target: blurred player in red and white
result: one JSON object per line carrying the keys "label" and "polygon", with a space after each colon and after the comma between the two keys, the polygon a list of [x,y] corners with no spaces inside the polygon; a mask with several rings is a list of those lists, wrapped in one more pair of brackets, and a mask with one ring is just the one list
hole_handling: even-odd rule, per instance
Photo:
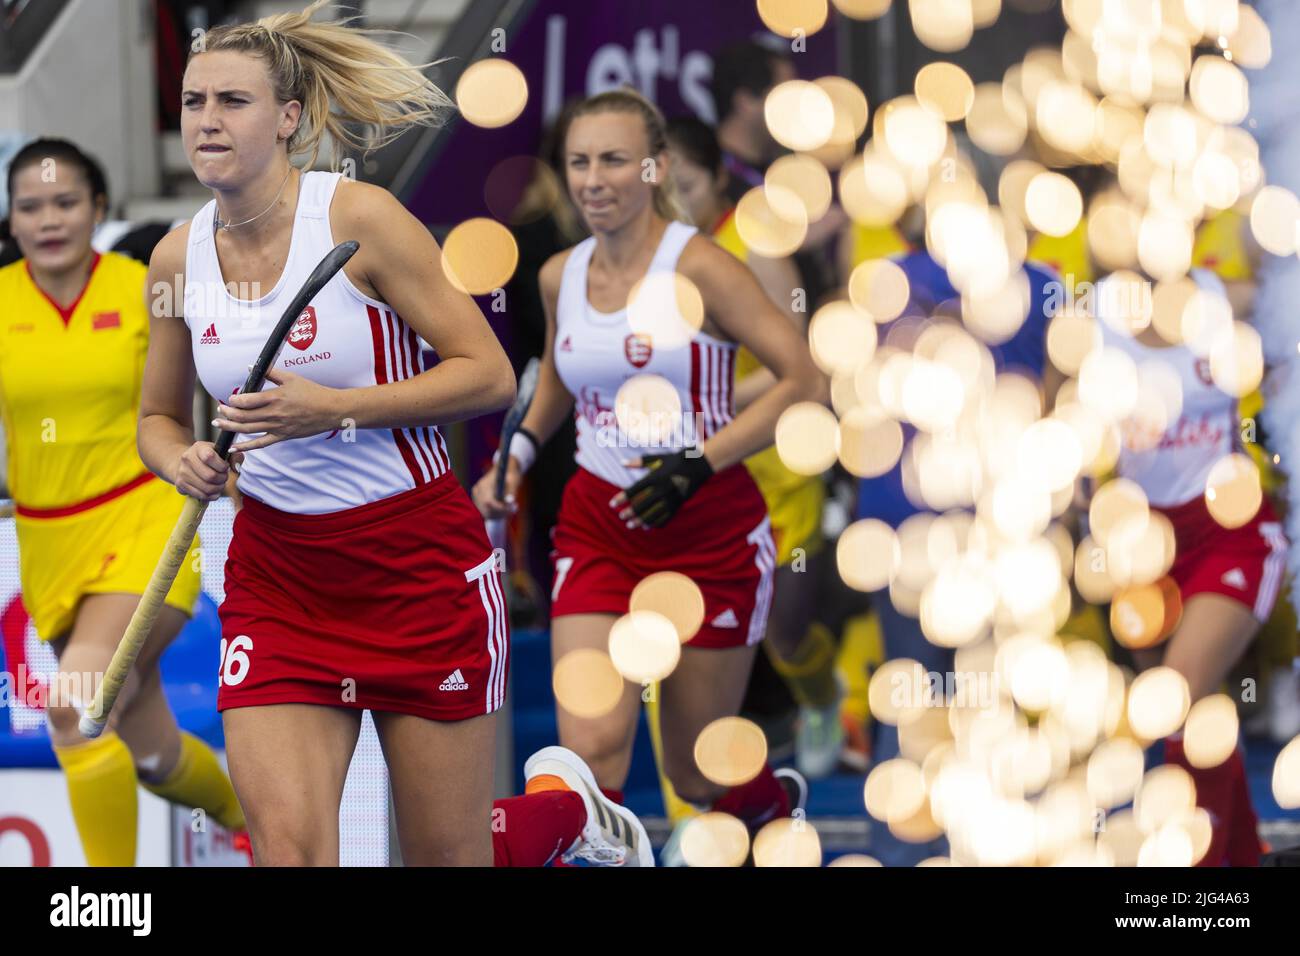
{"label": "blurred player in red and white", "polygon": [[[1207,503],[1211,471],[1228,455],[1241,451],[1237,399],[1216,386],[1209,358],[1185,343],[1170,344],[1150,325],[1131,335],[1123,320],[1136,304],[1122,301],[1130,286],[1107,279],[1098,285],[1096,299],[1102,343],[1131,357],[1143,378],[1155,382],[1164,394],[1181,396],[1167,421],[1152,422],[1139,413],[1121,422],[1122,444],[1117,465],[1118,475],[1138,483],[1152,508],[1170,519],[1177,548],[1169,576],[1180,592],[1182,615],[1168,640],[1158,647],[1133,651],[1140,670],[1164,664],[1187,679],[1192,704],[1217,692],[1272,611],[1282,581],[1288,542],[1266,496],[1251,519],[1231,529],[1215,519]],[[1187,757],[1180,732],[1165,740],[1166,761],[1186,768],[1196,785],[1198,804],[1211,814],[1212,840],[1199,865],[1258,866],[1261,848],[1239,747],[1219,766],[1198,769]],[[1193,269],[1191,275],[1202,291],[1228,302],[1222,281],[1205,270]]]}
{"label": "blurred player in red and white", "polygon": [[[168,235],[154,253],[148,285],[160,299],[144,379],[139,445],[146,464],[185,494],[210,500],[222,489],[228,470],[208,442],[194,442],[191,412],[195,373],[220,404],[215,425],[239,433],[234,455],[243,497],[226,563],[220,698],[231,770],[259,864],[338,864],[338,809],[364,708],[372,711],[389,767],[402,855],[406,863],[488,865],[496,711],[504,699],[509,636],[498,571],[479,516],[454,476],[438,425],[508,406],[515,392],[510,364],[478,308],[444,276],[440,250],[425,228],[385,190],[323,172],[299,172],[290,157],[315,153],[326,131],[339,143],[358,143],[348,123],[370,128],[380,139],[413,125],[435,122],[449,100],[412,65],[355,29],[311,20],[319,1],[302,11],[211,31],[186,68],[182,97],[182,138],[195,175],[215,196],[189,223]],[[360,250],[301,314],[261,393],[236,395],[275,321],[321,259],[337,242],[359,240]],[[416,335],[438,351],[439,365],[425,370]]]}
{"label": "blurred player in red and white", "polygon": [[[627,89],[594,96],[575,109],[563,151],[569,191],[593,236],[549,260],[539,276],[547,317],[546,347],[536,396],[508,455],[507,500],[494,497],[495,468],[474,487],[475,500],[488,518],[508,515],[511,496],[534,454],[572,411],[578,421],[577,471],[566,488],[553,540],[552,656],[557,664],[577,650],[607,651],[612,627],[640,581],[656,572],[675,571],[690,577],[703,595],[703,622],[694,634],[684,634],[680,660],[659,689],[665,770],[679,796],[698,806],[729,812],[754,826],[790,811],[789,793],[767,766],[748,783],[728,789],[706,779],[694,758],[695,739],[712,720],[737,714],[769,610],[776,557],[766,506],[742,460],[772,442],[777,418],[794,402],[820,397],[820,381],[805,344],[744,265],[687,224],[672,190],[663,118],[647,100]],[[526,795],[496,804],[507,812],[505,830],[497,835],[497,865],[540,865],[555,857],[598,865],[651,865],[651,851],[639,821],[620,804],[642,700],[642,687],[625,680],[621,700],[603,717],[587,718],[558,707],[560,747],[547,748],[528,759]],[[629,317],[629,294],[646,275],[668,283],[675,271],[697,289],[704,305],[701,325],[685,332],[665,315]],[[775,376],[776,382],[739,415],[734,415],[733,383],[737,345],[747,347]],[[676,426],[639,436],[627,417],[646,406],[665,411]]]}

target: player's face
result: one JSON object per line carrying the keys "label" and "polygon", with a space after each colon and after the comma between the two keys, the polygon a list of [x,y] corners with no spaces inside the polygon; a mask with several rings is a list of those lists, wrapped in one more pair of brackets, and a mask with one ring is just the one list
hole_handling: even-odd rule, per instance
{"label": "player's face", "polygon": [[50,273],[59,273],[76,266],[89,254],[92,233],[103,211],[93,202],[90,186],[83,171],[77,165],[52,159],[48,162],[25,165],[14,177],[14,192],[11,198],[11,232],[23,255],[34,269]]}
{"label": "player's face", "polygon": [[184,149],[198,180],[209,188],[237,189],[249,184],[270,167],[276,155],[284,150],[283,142],[296,127],[298,111],[297,101],[286,104],[277,101],[268,69],[260,58],[232,51],[216,51],[192,56],[183,79],[181,124]]}
{"label": "player's face", "polygon": [[641,116],[628,112],[606,112],[576,117],[571,124],[566,137],[565,164],[570,195],[592,232],[614,231],[629,222],[653,200],[654,182],[643,180],[643,161],[648,158],[655,159],[657,175],[667,175],[666,156],[649,157],[648,137]]}
{"label": "player's face", "polygon": [[699,228],[708,229],[713,225],[708,219],[720,205],[721,191],[718,176],[706,168],[687,159],[679,153],[674,152],[672,168],[673,179],[680,197],[693,221]]}

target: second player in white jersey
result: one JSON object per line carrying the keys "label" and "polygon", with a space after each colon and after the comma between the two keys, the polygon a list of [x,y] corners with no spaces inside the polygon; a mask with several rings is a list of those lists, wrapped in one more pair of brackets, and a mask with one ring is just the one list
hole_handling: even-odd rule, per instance
{"label": "second player in white jersey", "polygon": [[[287,262],[276,286],[255,300],[233,296],[224,281],[214,244],[215,199],[206,204],[193,219],[187,247],[185,321],[190,326],[194,363],[202,385],[220,403],[237,392],[282,311],[312,269],[335,244],[329,224],[329,208],[342,175],[328,172],[305,172],[302,178]],[[438,427],[359,429],[341,420],[339,428],[323,434],[279,442],[248,453],[237,481],[240,492],[282,511],[304,514],[331,513],[371,502],[432,482],[450,469],[450,458]],[[425,370],[419,339],[390,306],[364,294],[340,271],[299,316],[275,365],[334,389],[366,387],[408,379]]]}
{"label": "second player in white jersey", "polygon": [[[599,312],[587,299],[587,274],[596,241],[594,236],[576,245],[565,263],[558,300],[555,358],[556,370],[574,398],[577,429],[577,464],[615,486],[628,487],[646,474],[645,468],[630,468],[624,463],[641,455],[673,452],[700,444],[734,417],[733,387],[736,346],[699,330],[688,341],[681,335],[665,341],[650,331],[638,331],[630,320],[627,307],[612,313]],[[671,277],[685,246],[698,230],[679,222],[668,223],[646,275]],[[638,376],[652,376],[659,381],[647,384],[630,403],[622,388]],[[633,417],[640,415],[645,428],[638,427]]]}
{"label": "second player in white jersey", "polygon": [[[1103,280],[1097,288],[1103,346],[1121,351],[1135,362],[1139,381],[1148,381],[1167,396],[1165,401],[1177,411],[1166,421],[1155,423],[1134,415],[1121,424],[1122,441],[1117,473],[1140,484],[1152,505],[1169,508],[1203,495],[1211,468],[1222,458],[1237,449],[1237,400],[1214,384],[1209,357],[1196,354],[1186,343],[1155,348],[1113,327],[1106,315],[1111,280]],[[1211,273],[1196,268],[1190,275],[1204,291],[1227,297],[1222,282]]]}

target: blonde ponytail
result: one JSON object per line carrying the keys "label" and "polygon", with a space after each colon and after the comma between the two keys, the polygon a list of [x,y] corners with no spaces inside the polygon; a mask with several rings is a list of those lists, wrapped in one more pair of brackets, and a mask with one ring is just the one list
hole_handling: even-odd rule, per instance
{"label": "blonde ponytail", "polygon": [[346,21],[312,22],[312,17],[329,0],[316,0],[299,12],[264,17],[254,23],[214,28],[207,36],[201,52],[236,51],[259,57],[266,63],[279,102],[299,101],[303,107],[298,127],[287,143],[290,156],[309,155],[308,165],[316,163],[324,133],[329,132],[332,143],[332,164],[336,169],[346,153],[352,150],[368,152],[391,141],[411,126],[438,126],[454,106],[450,98],[422,73],[422,69],[370,36],[384,32],[354,28]]}
{"label": "blonde ponytail", "polygon": [[[666,123],[660,110],[649,100],[637,91],[628,86],[591,96],[578,104],[569,121],[579,116],[610,112],[634,113],[640,116],[645,127],[651,158],[667,151]],[[671,176],[665,176],[656,168],[655,183],[653,199],[655,212],[663,219],[693,224],[686,210]]]}

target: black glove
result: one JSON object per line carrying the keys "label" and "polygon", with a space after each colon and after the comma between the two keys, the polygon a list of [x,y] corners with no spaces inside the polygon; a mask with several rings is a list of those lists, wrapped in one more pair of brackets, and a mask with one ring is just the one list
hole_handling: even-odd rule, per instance
{"label": "black glove", "polygon": [[642,464],[650,471],[625,491],[627,501],[640,521],[648,527],[661,527],[667,523],[691,495],[714,473],[711,465],[698,449],[692,449],[690,455],[685,451],[664,455],[642,455]]}

